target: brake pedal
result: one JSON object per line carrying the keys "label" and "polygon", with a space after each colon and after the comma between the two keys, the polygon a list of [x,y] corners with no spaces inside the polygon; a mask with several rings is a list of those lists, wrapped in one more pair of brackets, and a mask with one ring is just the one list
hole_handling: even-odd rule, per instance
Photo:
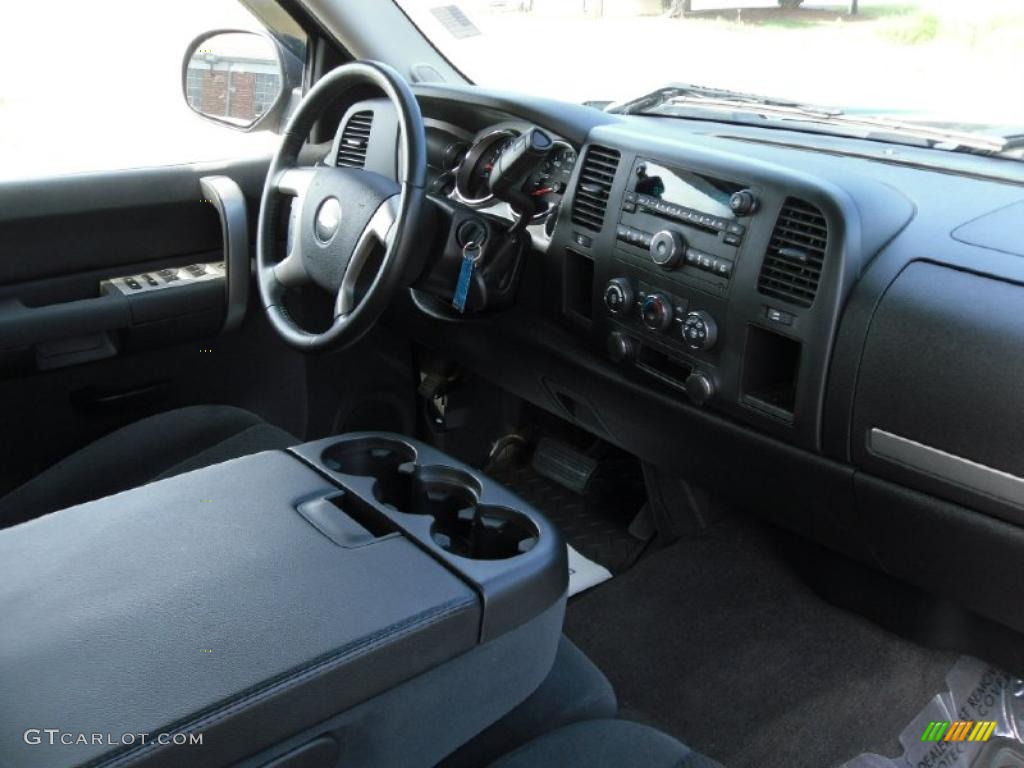
{"label": "brake pedal", "polygon": [[584,495],[598,467],[598,461],[555,439],[544,437],[539,442],[533,454],[531,465],[536,473],[560,485],[577,494]]}

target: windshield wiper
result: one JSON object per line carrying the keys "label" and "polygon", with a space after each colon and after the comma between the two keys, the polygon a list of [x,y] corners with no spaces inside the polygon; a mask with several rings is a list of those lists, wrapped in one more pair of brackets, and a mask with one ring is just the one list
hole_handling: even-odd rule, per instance
{"label": "windshield wiper", "polygon": [[605,106],[604,111],[623,115],[663,112],[672,109],[703,109],[749,113],[767,118],[800,121],[859,129],[870,132],[865,138],[883,138],[877,132],[882,132],[886,138],[912,138],[932,148],[951,150],[964,150],[996,155],[1024,147],[1024,135],[999,135],[948,129],[940,126],[894,120],[890,118],[849,114],[837,108],[804,104],[795,101],[689,84],[676,84],[660,88],[637,98]]}

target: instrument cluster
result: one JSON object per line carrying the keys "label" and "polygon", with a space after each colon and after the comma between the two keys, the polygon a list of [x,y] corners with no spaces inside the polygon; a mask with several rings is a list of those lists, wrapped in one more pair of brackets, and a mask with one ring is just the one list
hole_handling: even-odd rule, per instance
{"label": "instrument cluster", "polygon": [[[443,174],[433,186],[432,192],[444,195],[455,201],[474,208],[487,209],[503,204],[496,200],[490,190],[490,178],[492,170],[504,151],[521,135],[534,126],[520,123],[504,123],[483,129],[467,140],[453,138],[441,151],[437,165],[443,167]],[[529,174],[524,181],[523,190],[536,200],[536,213],[530,222],[538,224],[550,220],[554,224],[552,213],[556,212],[569,185],[578,157],[578,152],[572,145],[553,135],[554,142],[551,151]]]}

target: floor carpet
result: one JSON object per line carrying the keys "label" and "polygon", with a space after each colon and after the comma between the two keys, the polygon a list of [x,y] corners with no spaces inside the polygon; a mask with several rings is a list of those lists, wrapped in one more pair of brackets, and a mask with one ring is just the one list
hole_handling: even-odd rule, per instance
{"label": "floor carpet", "polygon": [[830,768],[868,751],[886,755],[900,754],[897,735],[932,697],[945,688],[944,677],[956,658],[951,654],[923,649],[820,600],[775,554],[768,538],[755,528],[730,529],[682,541],[649,556],[622,575],[570,601],[565,632],[605,672],[618,693],[621,716],[648,722],[732,768]]}

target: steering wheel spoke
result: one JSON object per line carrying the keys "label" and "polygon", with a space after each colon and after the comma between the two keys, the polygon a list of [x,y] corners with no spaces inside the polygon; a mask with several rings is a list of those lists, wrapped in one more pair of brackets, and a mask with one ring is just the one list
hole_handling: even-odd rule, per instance
{"label": "steering wheel spoke", "polygon": [[301,286],[309,282],[308,274],[296,247],[280,262],[273,267],[273,273],[275,278],[283,288],[293,288]]}
{"label": "steering wheel spoke", "polygon": [[390,246],[399,212],[401,199],[400,195],[394,195],[385,199],[374,213],[359,237],[345,270],[335,304],[335,317],[341,317],[350,314],[357,304],[356,289],[360,276],[376,248],[382,247],[386,249]]}
{"label": "steering wheel spoke", "polygon": [[282,170],[275,177],[272,182],[275,190],[281,193],[302,199],[313,180],[316,169],[305,167],[294,167]]}

